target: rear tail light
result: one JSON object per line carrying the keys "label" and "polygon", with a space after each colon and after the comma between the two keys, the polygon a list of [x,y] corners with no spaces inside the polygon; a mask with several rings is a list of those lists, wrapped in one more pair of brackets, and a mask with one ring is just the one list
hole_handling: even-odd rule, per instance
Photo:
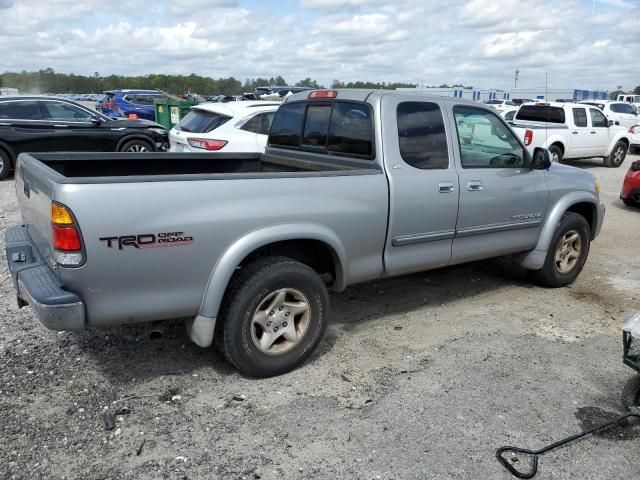
{"label": "rear tail light", "polygon": [[310,93],[309,92],[308,98],[313,99],[328,99],[326,98],[332,99],[337,97],[338,92],[335,90],[317,90]]}
{"label": "rear tail light", "polygon": [[640,125],[634,125],[629,128],[629,133],[636,134],[640,134]]}
{"label": "rear tail light", "polygon": [[529,129],[528,128],[525,132],[524,139],[524,145],[527,146],[531,145],[533,137],[533,131]]}
{"label": "rear tail light", "polygon": [[216,151],[222,149],[228,142],[224,140],[207,139],[199,138],[189,138],[188,141],[189,145],[195,148],[203,149],[209,151]]}
{"label": "rear tail light", "polygon": [[51,206],[51,214],[52,236],[54,251],[54,255],[57,263],[62,266],[71,267],[76,267],[82,265],[85,260],[83,245],[80,231],[72,213],[66,206],[54,202]]}

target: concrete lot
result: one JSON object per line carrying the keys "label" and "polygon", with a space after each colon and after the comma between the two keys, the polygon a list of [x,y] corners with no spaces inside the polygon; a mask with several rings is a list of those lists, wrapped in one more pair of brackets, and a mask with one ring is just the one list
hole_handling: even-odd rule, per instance
{"label": "concrete lot", "polygon": [[[0,286],[0,478],[171,479],[227,478],[266,479],[450,479],[511,479],[494,458],[495,448],[506,444],[535,448],[568,435],[619,410],[620,391],[633,372],[622,364],[621,325],[624,315],[640,308],[640,271],[636,248],[640,243],[640,209],[626,208],[617,197],[632,155],[620,169],[605,169],[598,160],[578,162],[601,179],[608,211],[601,236],[594,242],[584,271],[572,287],[554,290],[536,287],[504,261],[495,260],[360,285],[332,297],[332,324],[320,352],[301,369],[276,379],[254,380],[242,377],[211,350],[203,350],[190,343],[180,322],[89,331],[77,334],[50,332],[39,324],[29,309],[18,310],[10,280]],[[542,457],[538,479],[607,479],[630,478],[639,474],[640,428],[614,430]],[[11,181],[0,182],[0,229],[20,221]],[[104,408],[130,410],[118,418],[118,430],[105,432],[101,415]],[[7,275],[4,254],[0,259],[0,282]],[[154,326],[163,329],[163,336],[149,335]]]}

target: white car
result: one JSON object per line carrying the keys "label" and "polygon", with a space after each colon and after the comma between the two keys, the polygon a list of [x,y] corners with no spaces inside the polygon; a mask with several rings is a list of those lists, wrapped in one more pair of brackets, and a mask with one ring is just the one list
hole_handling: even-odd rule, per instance
{"label": "white car", "polygon": [[640,119],[638,123],[630,128],[629,130],[630,142],[630,147],[629,151],[633,154],[640,154]]}
{"label": "white car", "polygon": [[170,152],[205,152],[212,151],[258,153],[264,152],[270,127],[280,103],[259,101],[238,101],[225,103],[204,103],[193,106],[191,111],[169,132]]}
{"label": "white car", "polygon": [[614,125],[618,125],[627,128],[640,123],[640,120],[637,112],[632,104],[625,102],[605,100],[584,100],[577,103],[586,104],[598,107],[606,115],[608,119],[613,121]]}
{"label": "white car", "polygon": [[617,101],[626,102],[632,104],[638,113],[640,113],[640,95],[630,94],[621,94],[617,96]]}
{"label": "white car", "polygon": [[485,104],[490,106],[499,112],[514,108],[518,108],[516,104],[509,100],[499,100],[495,99],[493,100],[489,100],[484,102]]}
{"label": "white car", "polygon": [[502,117],[508,122],[513,121],[515,115],[519,108],[520,107],[514,107],[516,108],[511,108],[505,109],[499,112]]}

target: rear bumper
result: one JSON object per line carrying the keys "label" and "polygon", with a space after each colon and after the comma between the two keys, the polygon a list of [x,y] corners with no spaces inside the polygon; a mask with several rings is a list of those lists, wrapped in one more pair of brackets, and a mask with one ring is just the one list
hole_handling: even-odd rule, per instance
{"label": "rear bumper", "polygon": [[29,238],[26,226],[21,225],[6,229],[5,236],[7,261],[17,295],[18,303],[20,307],[27,305],[31,306],[40,322],[46,327],[53,330],[79,330],[85,328],[85,306],[77,295],[64,289],[59,277],[55,274],[41,256]]}

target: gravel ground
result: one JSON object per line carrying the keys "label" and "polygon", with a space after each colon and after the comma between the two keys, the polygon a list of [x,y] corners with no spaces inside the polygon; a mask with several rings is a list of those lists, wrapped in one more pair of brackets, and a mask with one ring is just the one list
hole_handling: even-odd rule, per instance
{"label": "gravel ground", "polygon": [[[407,479],[414,478],[511,479],[494,458],[495,448],[506,444],[535,448],[577,431],[620,410],[620,391],[633,372],[621,362],[621,323],[624,315],[640,308],[640,269],[631,249],[640,243],[640,211],[625,207],[617,196],[631,156],[620,169],[606,169],[596,160],[578,163],[601,179],[608,211],[602,234],[594,243],[584,271],[572,287],[554,290],[535,287],[503,260],[494,260],[355,286],[332,296],[332,323],[320,351],[303,368],[279,378],[255,380],[242,377],[211,349],[201,349],[189,342],[180,321],[72,333],[50,331],[41,326],[28,308],[18,310],[0,239],[0,431],[0,478],[31,479],[228,479]],[[625,479],[639,474],[640,427],[612,430],[541,458],[539,479]],[[0,182],[0,229],[20,221],[12,181]],[[115,429],[105,431],[103,412],[114,413]]]}

